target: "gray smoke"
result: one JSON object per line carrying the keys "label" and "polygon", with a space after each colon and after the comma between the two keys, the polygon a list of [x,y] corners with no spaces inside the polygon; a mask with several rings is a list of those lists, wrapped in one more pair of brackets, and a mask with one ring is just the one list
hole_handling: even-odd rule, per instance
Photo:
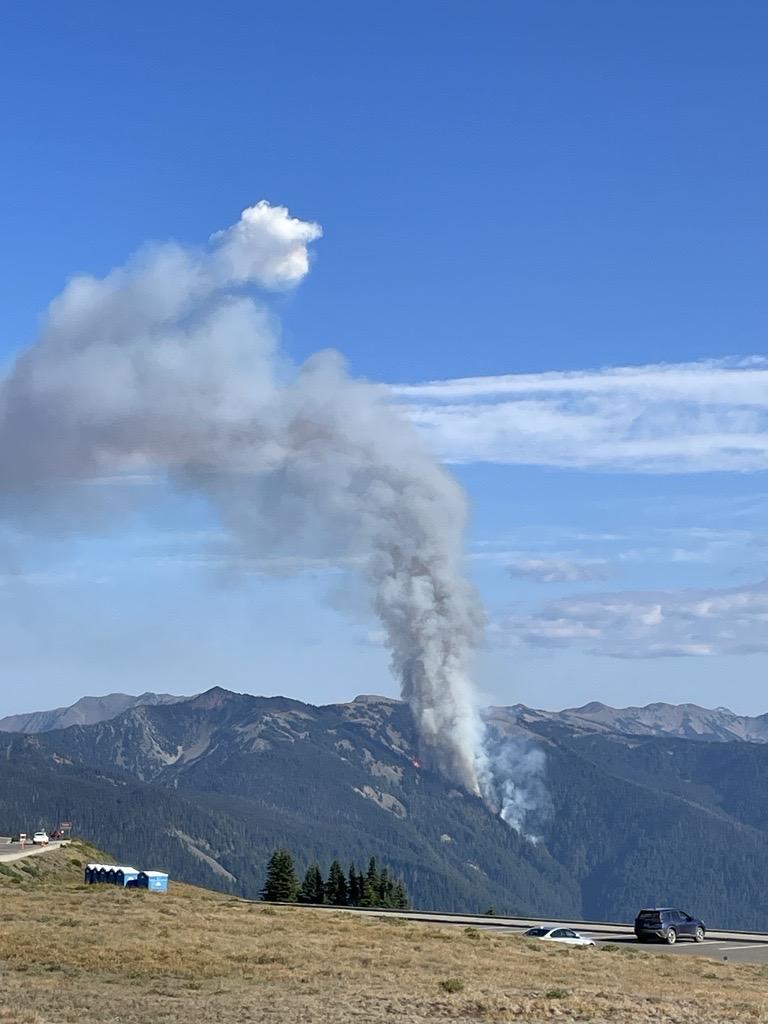
{"label": "gray smoke", "polygon": [[534,843],[538,843],[551,821],[554,811],[546,780],[546,754],[540,739],[518,724],[510,723],[506,714],[498,715],[493,708],[487,710],[485,745],[488,767],[484,792],[488,804],[509,826]]}
{"label": "gray smoke", "polygon": [[479,795],[487,774],[482,727],[470,682],[470,657],[483,632],[479,601],[460,570],[467,507],[461,489],[425,450],[413,428],[394,413],[387,390],[349,377],[338,354],[324,351],[296,369],[280,355],[272,316],[246,289],[288,289],[299,283],[309,269],[308,245],[322,234],[319,226],[291,218],[286,209],[263,202],[244,211],[237,225],[217,234],[199,251],[172,244],[150,247],[103,279],[75,277],[50,306],[39,341],[19,358],[0,388],[0,487],[5,495],[65,493],[76,483],[113,474],[166,474],[176,485],[206,497],[242,559],[280,552],[361,564],[372,591],[372,604],[384,627],[404,699],[412,708],[424,748],[434,766]]}
{"label": "gray smoke", "polygon": [[501,818],[511,827],[534,842],[540,841],[540,830],[552,813],[551,799],[545,782],[546,760],[545,752],[531,741],[516,741],[505,744],[493,762],[494,772],[497,776]]}

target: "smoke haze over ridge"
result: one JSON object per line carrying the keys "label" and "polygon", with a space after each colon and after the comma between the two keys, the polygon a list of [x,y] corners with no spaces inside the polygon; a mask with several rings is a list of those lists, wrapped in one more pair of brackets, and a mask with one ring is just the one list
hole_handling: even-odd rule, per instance
{"label": "smoke haze over ridge", "polygon": [[105,278],[75,277],[51,304],[38,342],[19,357],[0,389],[0,487],[4,495],[34,492],[37,503],[76,482],[114,473],[166,473],[175,484],[205,498],[242,557],[298,552],[341,560],[358,559],[372,591],[372,604],[385,629],[395,671],[431,762],[473,794],[489,787],[482,726],[470,680],[470,655],[482,636],[483,616],[479,601],[461,570],[466,504],[462,490],[425,449],[414,428],[391,407],[389,390],[350,378],[338,353],[321,352],[294,370],[280,354],[272,315],[245,288],[280,290],[296,286],[309,271],[308,245],[322,235],[320,226],[290,217],[286,209],[262,202],[246,210],[236,225],[218,233],[200,251],[174,244],[152,245]]}

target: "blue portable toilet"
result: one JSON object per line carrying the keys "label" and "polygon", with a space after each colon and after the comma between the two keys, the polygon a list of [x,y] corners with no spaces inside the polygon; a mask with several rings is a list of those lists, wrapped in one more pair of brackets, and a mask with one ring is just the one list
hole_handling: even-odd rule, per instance
{"label": "blue portable toilet", "polygon": [[90,863],[85,867],[84,878],[85,882],[91,884],[113,884],[124,887],[131,881],[135,882],[139,874],[137,869],[129,866],[107,865],[96,863]]}
{"label": "blue portable toilet", "polygon": [[139,872],[137,869],[127,866],[120,866],[115,869],[115,884],[124,887],[134,887],[130,884],[138,879]]}
{"label": "blue portable toilet", "polygon": [[168,889],[169,875],[162,872],[149,870],[139,872],[136,882],[137,886],[146,888],[151,891],[160,892],[167,892]]}
{"label": "blue portable toilet", "polygon": [[91,884],[96,884],[105,880],[107,868],[104,864],[98,863],[89,863],[86,868],[87,876],[86,880]]}

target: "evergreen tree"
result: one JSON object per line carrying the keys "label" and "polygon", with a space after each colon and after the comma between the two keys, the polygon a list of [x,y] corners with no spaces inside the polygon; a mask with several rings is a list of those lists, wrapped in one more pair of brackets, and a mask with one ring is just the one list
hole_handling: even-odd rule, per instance
{"label": "evergreen tree", "polygon": [[364,876],[361,891],[360,901],[358,905],[362,907],[373,907],[377,905],[378,899],[378,895],[376,891],[371,885],[366,875]]}
{"label": "evergreen tree", "polygon": [[388,868],[384,867],[379,874],[377,891],[378,893],[378,905],[384,907],[392,907],[392,896],[393,884],[389,876]]}
{"label": "evergreen tree", "polygon": [[288,850],[279,849],[274,851],[268,863],[266,879],[261,895],[261,900],[277,902],[296,902],[299,886],[292,856]]}
{"label": "evergreen tree", "polygon": [[371,857],[369,861],[368,868],[366,874],[366,881],[374,892],[378,892],[379,884],[379,873],[377,861],[375,857]]}
{"label": "evergreen tree", "polygon": [[326,897],[327,902],[336,905],[342,906],[347,904],[348,900],[348,891],[347,882],[342,868],[338,860],[334,860],[330,868],[328,880],[325,887]]}
{"label": "evergreen tree", "polygon": [[365,877],[361,870],[357,875],[357,883],[358,901],[358,905],[361,905],[363,900],[364,895],[365,883]]}
{"label": "evergreen tree", "polygon": [[368,868],[365,875],[362,880],[362,887],[360,905],[370,907],[379,905],[380,899],[380,877],[377,862],[375,857],[371,857],[369,861]]}
{"label": "evergreen tree", "polygon": [[398,909],[408,909],[410,904],[404,882],[399,880],[393,884],[392,895],[392,906]]}
{"label": "evergreen tree", "polygon": [[359,904],[362,893],[362,885],[355,864],[350,864],[348,879],[348,901],[349,905],[354,906],[360,905]]}
{"label": "evergreen tree", "polygon": [[308,867],[298,895],[299,902],[311,904],[321,904],[325,902],[325,889],[321,872],[319,865],[315,863]]}

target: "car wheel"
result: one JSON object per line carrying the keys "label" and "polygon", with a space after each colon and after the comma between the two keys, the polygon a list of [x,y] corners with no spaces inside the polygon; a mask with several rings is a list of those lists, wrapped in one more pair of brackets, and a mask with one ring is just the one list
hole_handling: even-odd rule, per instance
{"label": "car wheel", "polygon": [[676,943],[677,939],[677,934],[675,928],[669,928],[666,934],[665,940],[668,945],[672,945]]}
{"label": "car wheel", "polygon": [[695,931],[694,938],[697,943],[703,942],[705,938],[705,930],[702,926],[698,926]]}

